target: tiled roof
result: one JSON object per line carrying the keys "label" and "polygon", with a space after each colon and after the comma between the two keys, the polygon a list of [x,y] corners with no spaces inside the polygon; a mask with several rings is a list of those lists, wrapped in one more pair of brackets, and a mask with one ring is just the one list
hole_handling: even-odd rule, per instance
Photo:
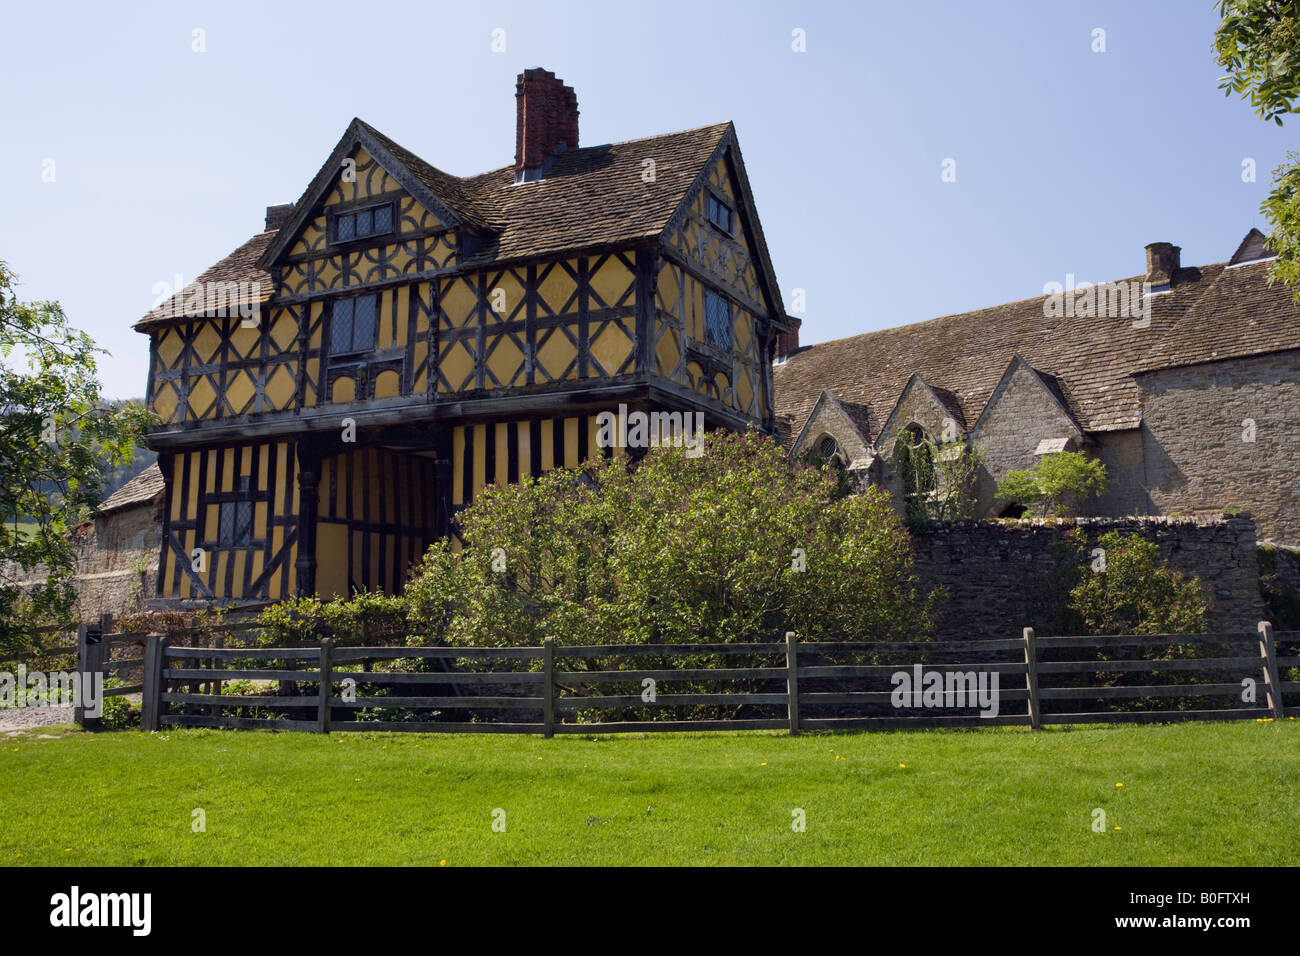
{"label": "tiled roof", "polygon": [[103,515],[119,510],[151,501],[164,490],[164,480],[157,462],[151,464],[102,502],[98,508],[98,514]]}
{"label": "tiled roof", "polygon": [[[731,126],[730,122],[615,144],[579,148],[560,155],[539,181],[515,185],[513,165],[462,179],[440,171],[363,122],[356,123],[379,142],[464,223],[481,234],[484,242],[464,264],[465,268],[631,242],[659,236]],[[256,264],[278,234],[267,231],[256,236],[202,274],[196,282],[261,281],[264,300],[271,292],[270,276]],[[176,316],[165,302],[137,323],[137,330]],[[653,181],[646,182],[644,160],[653,160]]]}
{"label": "tiled roof", "polygon": [[[274,290],[271,275],[257,266],[257,262],[276,234],[275,230],[258,234],[199,275],[193,284],[205,288],[210,283],[248,282],[250,292],[254,281],[259,284],[256,302],[265,302]],[[183,313],[184,292],[180,296],[169,299],[147,313],[135,326],[138,331],[174,319]]]}
{"label": "tiled roof", "polygon": [[[867,406],[873,442],[912,374],[918,372],[930,386],[954,394],[968,430],[979,416],[1012,357],[1018,353],[1037,371],[1052,378],[1048,382],[1086,431],[1133,429],[1139,422],[1139,394],[1133,373],[1183,364],[1300,347],[1300,311],[1283,287],[1267,285],[1267,265],[1256,262],[1230,268],[1222,264],[1180,269],[1168,293],[1151,296],[1150,326],[1134,329],[1132,318],[1048,317],[1043,296],[815,345],[795,353],[774,369],[776,412],[787,429],[797,434],[823,390],[831,390],[839,399]],[[1119,281],[1143,281],[1141,276]]]}
{"label": "tiled roof", "polygon": [[[560,253],[568,250],[658,237],[730,127],[730,123],[626,142],[578,149],[559,156],[540,181],[515,185],[513,165],[464,180],[485,208],[491,208],[501,232],[475,261],[509,260]],[[644,182],[645,160],[653,160],[654,182]]]}

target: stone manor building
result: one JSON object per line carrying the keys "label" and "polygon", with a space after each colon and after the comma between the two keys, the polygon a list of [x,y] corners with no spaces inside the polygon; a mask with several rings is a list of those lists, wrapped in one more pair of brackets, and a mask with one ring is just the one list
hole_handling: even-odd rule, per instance
{"label": "stone manor building", "polygon": [[1146,246],[1146,273],[1095,288],[1070,290],[805,347],[798,346],[798,328],[778,340],[774,382],[778,431],[794,454],[817,452],[898,493],[904,490],[892,456],[899,433],[937,443],[962,436],[983,455],[975,518],[1019,515],[1020,503],[998,499],[996,484],[1009,470],[1032,468],[1041,455],[1080,450],[1107,465],[1109,491],[1085,503],[1085,514],[1098,516],[1179,515],[1194,517],[1239,510],[1253,514],[1260,539],[1297,547],[1300,543],[1300,312],[1286,288],[1267,283],[1269,254],[1261,233],[1252,229],[1226,263],[1183,266],[1178,247],[1163,242]]}

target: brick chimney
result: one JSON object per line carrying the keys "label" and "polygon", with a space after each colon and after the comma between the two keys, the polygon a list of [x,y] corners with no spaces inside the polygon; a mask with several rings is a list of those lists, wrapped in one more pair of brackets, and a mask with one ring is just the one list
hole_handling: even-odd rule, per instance
{"label": "brick chimney", "polygon": [[1147,281],[1154,285],[1162,285],[1171,284],[1174,277],[1180,266],[1180,258],[1181,248],[1166,242],[1157,242],[1146,245]]}
{"label": "brick chimney", "polygon": [[802,322],[799,317],[790,316],[789,321],[792,327],[791,331],[787,333],[781,333],[777,335],[774,352],[774,360],[780,362],[799,350],[799,334]]}
{"label": "brick chimney", "polygon": [[578,147],[578,111],[575,91],[552,73],[541,68],[527,69],[517,77],[517,143],[515,163],[515,183],[539,180],[560,153]]}
{"label": "brick chimney", "polygon": [[266,206],[265,231],[279,230],[288,220],[291,216],[295,207],[294,203]]}

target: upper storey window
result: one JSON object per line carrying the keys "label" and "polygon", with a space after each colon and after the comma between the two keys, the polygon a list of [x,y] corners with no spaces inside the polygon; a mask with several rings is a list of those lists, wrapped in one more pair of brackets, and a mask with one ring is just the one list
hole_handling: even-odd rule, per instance
{"label": "upper storey window", "polygon": [[704,293],[705,316],[708,340],[711,345],[724,349],[730,349],[732,338],[732,316],[730,303],[720,295],[706,289]]}
{"label": "upper storey window", "polygon": [[368,351],[374,349],[376,342],[377,320],[377,296],[372,294],[334,301],[331,319],[330,352],[335,355]]}
{"label": "upper storey window", "polygon": [[733,233],[733,225],[734,215],[733,211],[727,204],[711,193],[707,194],[707,214],[711,223],[728,234]]}
{"label": "upper storey window", "polygon": [[389,202],[333,215],[333,242],[340,243],[375,236],[388,234],[393,231],[393,204]]}

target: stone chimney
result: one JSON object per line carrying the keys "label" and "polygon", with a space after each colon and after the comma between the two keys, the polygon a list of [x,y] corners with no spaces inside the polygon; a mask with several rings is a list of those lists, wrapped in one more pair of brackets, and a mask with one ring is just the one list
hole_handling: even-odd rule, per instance
{"label": "stone chimney", "polygon": [[1167,242],[1157,242],[1146,245],[1145,249],[1146,253],[1147,273],[1146,280],[1155,286],[1170,284],[1180,266],[1180,248]]}
{"label": "stone chimney", "polygon": [[288,220],[291,216],[296,206],[292,203],[266,206],[265,231],[279,230]]}
{"label": "stone chimney", "polygon": [[517,142],[515,164],[515,183],[539,180],[560,153],[578,147],[578,111],[575,91],[552,73],[541,68],[527,69],[517,77]]}
{"label": "stone chimney", "polygon": [[784,360],[799,349],[799,334],[802,322],[799,317],[790,316],[789,321],[792,327],[791,331],[787,333],[781,333],[777,335],[774,352],[774,360],[779,362]]}

